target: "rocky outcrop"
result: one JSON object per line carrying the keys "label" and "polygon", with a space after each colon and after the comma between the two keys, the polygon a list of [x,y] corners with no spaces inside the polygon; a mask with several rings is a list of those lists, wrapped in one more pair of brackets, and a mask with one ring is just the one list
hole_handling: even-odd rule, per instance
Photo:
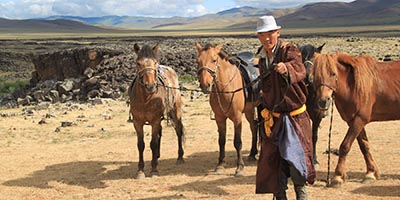
{"label": "rocky outcrop", "polygon": [[50,53],[46,53],[33,56],[32,61],[34,65],[35,70],[32,75],[31,84],[33,86],[40,82],[48,80],[62,80],[70,78],[76,78],[82,76],[84,71],[88,68],[95,68],[100,62],[106,58],[115,56],[124,53],[115,49],[95,48],[79,48],[77,49],[70,49],[62,51]]}

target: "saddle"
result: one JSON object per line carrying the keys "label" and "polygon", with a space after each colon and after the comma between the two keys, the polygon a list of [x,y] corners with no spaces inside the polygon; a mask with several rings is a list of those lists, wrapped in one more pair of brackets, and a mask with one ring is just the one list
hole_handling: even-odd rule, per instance
{"label": "saddle", "polygon": [[254,64],[254,54],[251,52],[246,52],[248,51],[244,52],[241,52],[235,55],[234,55],[236,63],[235,63],[238,67],[241,72],[243,81],[244,93],[245,93],[246,101],[253,102],[255,102],[259,100],[259,95],[260,91],[259,82],[255,82],[255,81],[259,76],[259,71],[258,66]]}

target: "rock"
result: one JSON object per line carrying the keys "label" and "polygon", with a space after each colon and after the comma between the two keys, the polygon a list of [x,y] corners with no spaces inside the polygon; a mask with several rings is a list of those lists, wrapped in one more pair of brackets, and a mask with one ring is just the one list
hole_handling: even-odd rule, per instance
{"label": "rock", "polygon": [[74,87],[74,81],[70,79],[66,79],[63,83],[59,85],[57,89],[60,94],[68,94]]}
{"label": "rock", "polygon": [[38,103],[35,107],[35,110],[44,110],[49,108],[50,104],[50,102],[42,102]]}
{"label": "rock", "polygon": [[29,105],[30,103],[29,99],[26,97],[24,98],[17,98],[17,104],[23,106]]}
{"label": "rock", "polygon": [[74,125],[73,124],[73,122],[66,121],[62,121],[64,122],[61,122],[61,127],[66,127]]}
{"label": "rock", "polygon": [[46,122],[45,118],[42,118],[38,123],[39,125],[44,124],[46,124]]}

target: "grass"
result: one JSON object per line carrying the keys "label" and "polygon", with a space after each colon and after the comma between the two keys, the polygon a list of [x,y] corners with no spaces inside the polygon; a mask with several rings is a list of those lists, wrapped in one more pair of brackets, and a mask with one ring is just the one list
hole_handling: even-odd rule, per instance
{"label": "grass", "polygon": [[179,81],[183,83],[192,83],[196,81],[197,79],[196,77],[190,74],[184,74],[180,76],[179,77]]}
{"label": "grass", "polygon": [[29,80],[18,80],[11,82],[6,81],[0,78],[0,96],[1,96],[5,94],[11,94],[15,92],[16,91],[21,90],[25,88],[29,85]]}
{"label": "grass", "polygon": [[[83,38],[122,37],[154,37],[158,36],[169,37],[194,36],[216,36],[239,35],[255,35],[255,31],[246,29],[242,30],[216,29],[189,29],[185,30],[177,29],[171,29],[169,30],[128,30],[111,32],[87,32],[67,33],[41,32],[41,30],[33,30],[30,32],[5,32],[0,30],[0,39],[50,39],[75,38],[79,39]],[[355,36],[359,34],[366,36],[386,35],[384,34],[393,35],[399,35],[400,25],[385,25],[381,26],[354,26],[332,27],[323,27],[301,28],[282,28],[282,35],[298,36],[321,35],[331,35],[336,36],[342,33],[347,34],[351,34]]]}

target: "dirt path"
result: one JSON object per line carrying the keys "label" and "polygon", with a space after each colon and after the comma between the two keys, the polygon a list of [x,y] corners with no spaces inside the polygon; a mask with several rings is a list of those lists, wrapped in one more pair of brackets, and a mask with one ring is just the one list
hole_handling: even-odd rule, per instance
{"label": "dirt path", "polygon": [[[228,123],[226,170],[224,175],[211,175],[217,162],[218,152],[217,134],[215,122],[209,119],[210,110],[206,96],[191,101],[187,94],[184,98],[184,122],[186,129],[185,164],[176,166],[177,150],[177,140],[172,128],[164,126],[164,130],[161,147],[161,156],[159,163],[160,177],[141,180],[135,179],[138,157],[135,134],[132,125],[127,122],[128,110],[124,102],[111,101],[101,105],[69,105],[65,104],[53,105],[48,109],[34,111],[30,116],[27,108],[0,110],[4,116],[0,118],[0,199],[163,199],[272,199],[272,195],[254,195],[256,163],[246,163],[245,176],[237,178],[233,176],[235,169],[235,154],[233,143],[232,124]],[[340,188],[325,188],[325,181],[327,173],[327,156],[323,153],[327,146],[329,120],[325,119],[322,124],[317,150],[321,165],[317,172],[317,183],[307,187],[309,199],[339,200],[344,199],[400,199],[400,179],[399,140],[400,121],[373,123],[367,126],[367,131],[371,144],[372,152],[381,172],[381,179],[371,184],[362,184],[361,181],[365,171],[365,164],[357,144],[354,144],[347,161],[347,169],[348,181]],[[332,139],[332,147],[337,149],[347,128],[335,111]],[[249,153],[251,136],[247,122],[244,122],[243,142],[244,156]],[[146,167],[146,175],[149,175],[151,154],[149,143],[150,138],[147,133],[145,153]],[[39,125],[38,123],[47,113],[55,116],[45,119],[46,123]],[[288,191],[289,200],[296,198],[291,185]],[[332,155],[331,170],[332,174],[338,158]],[[60,127],[62,121],[74,122],[74,126]],[[148,134],[150,129],[145,127]]]}

